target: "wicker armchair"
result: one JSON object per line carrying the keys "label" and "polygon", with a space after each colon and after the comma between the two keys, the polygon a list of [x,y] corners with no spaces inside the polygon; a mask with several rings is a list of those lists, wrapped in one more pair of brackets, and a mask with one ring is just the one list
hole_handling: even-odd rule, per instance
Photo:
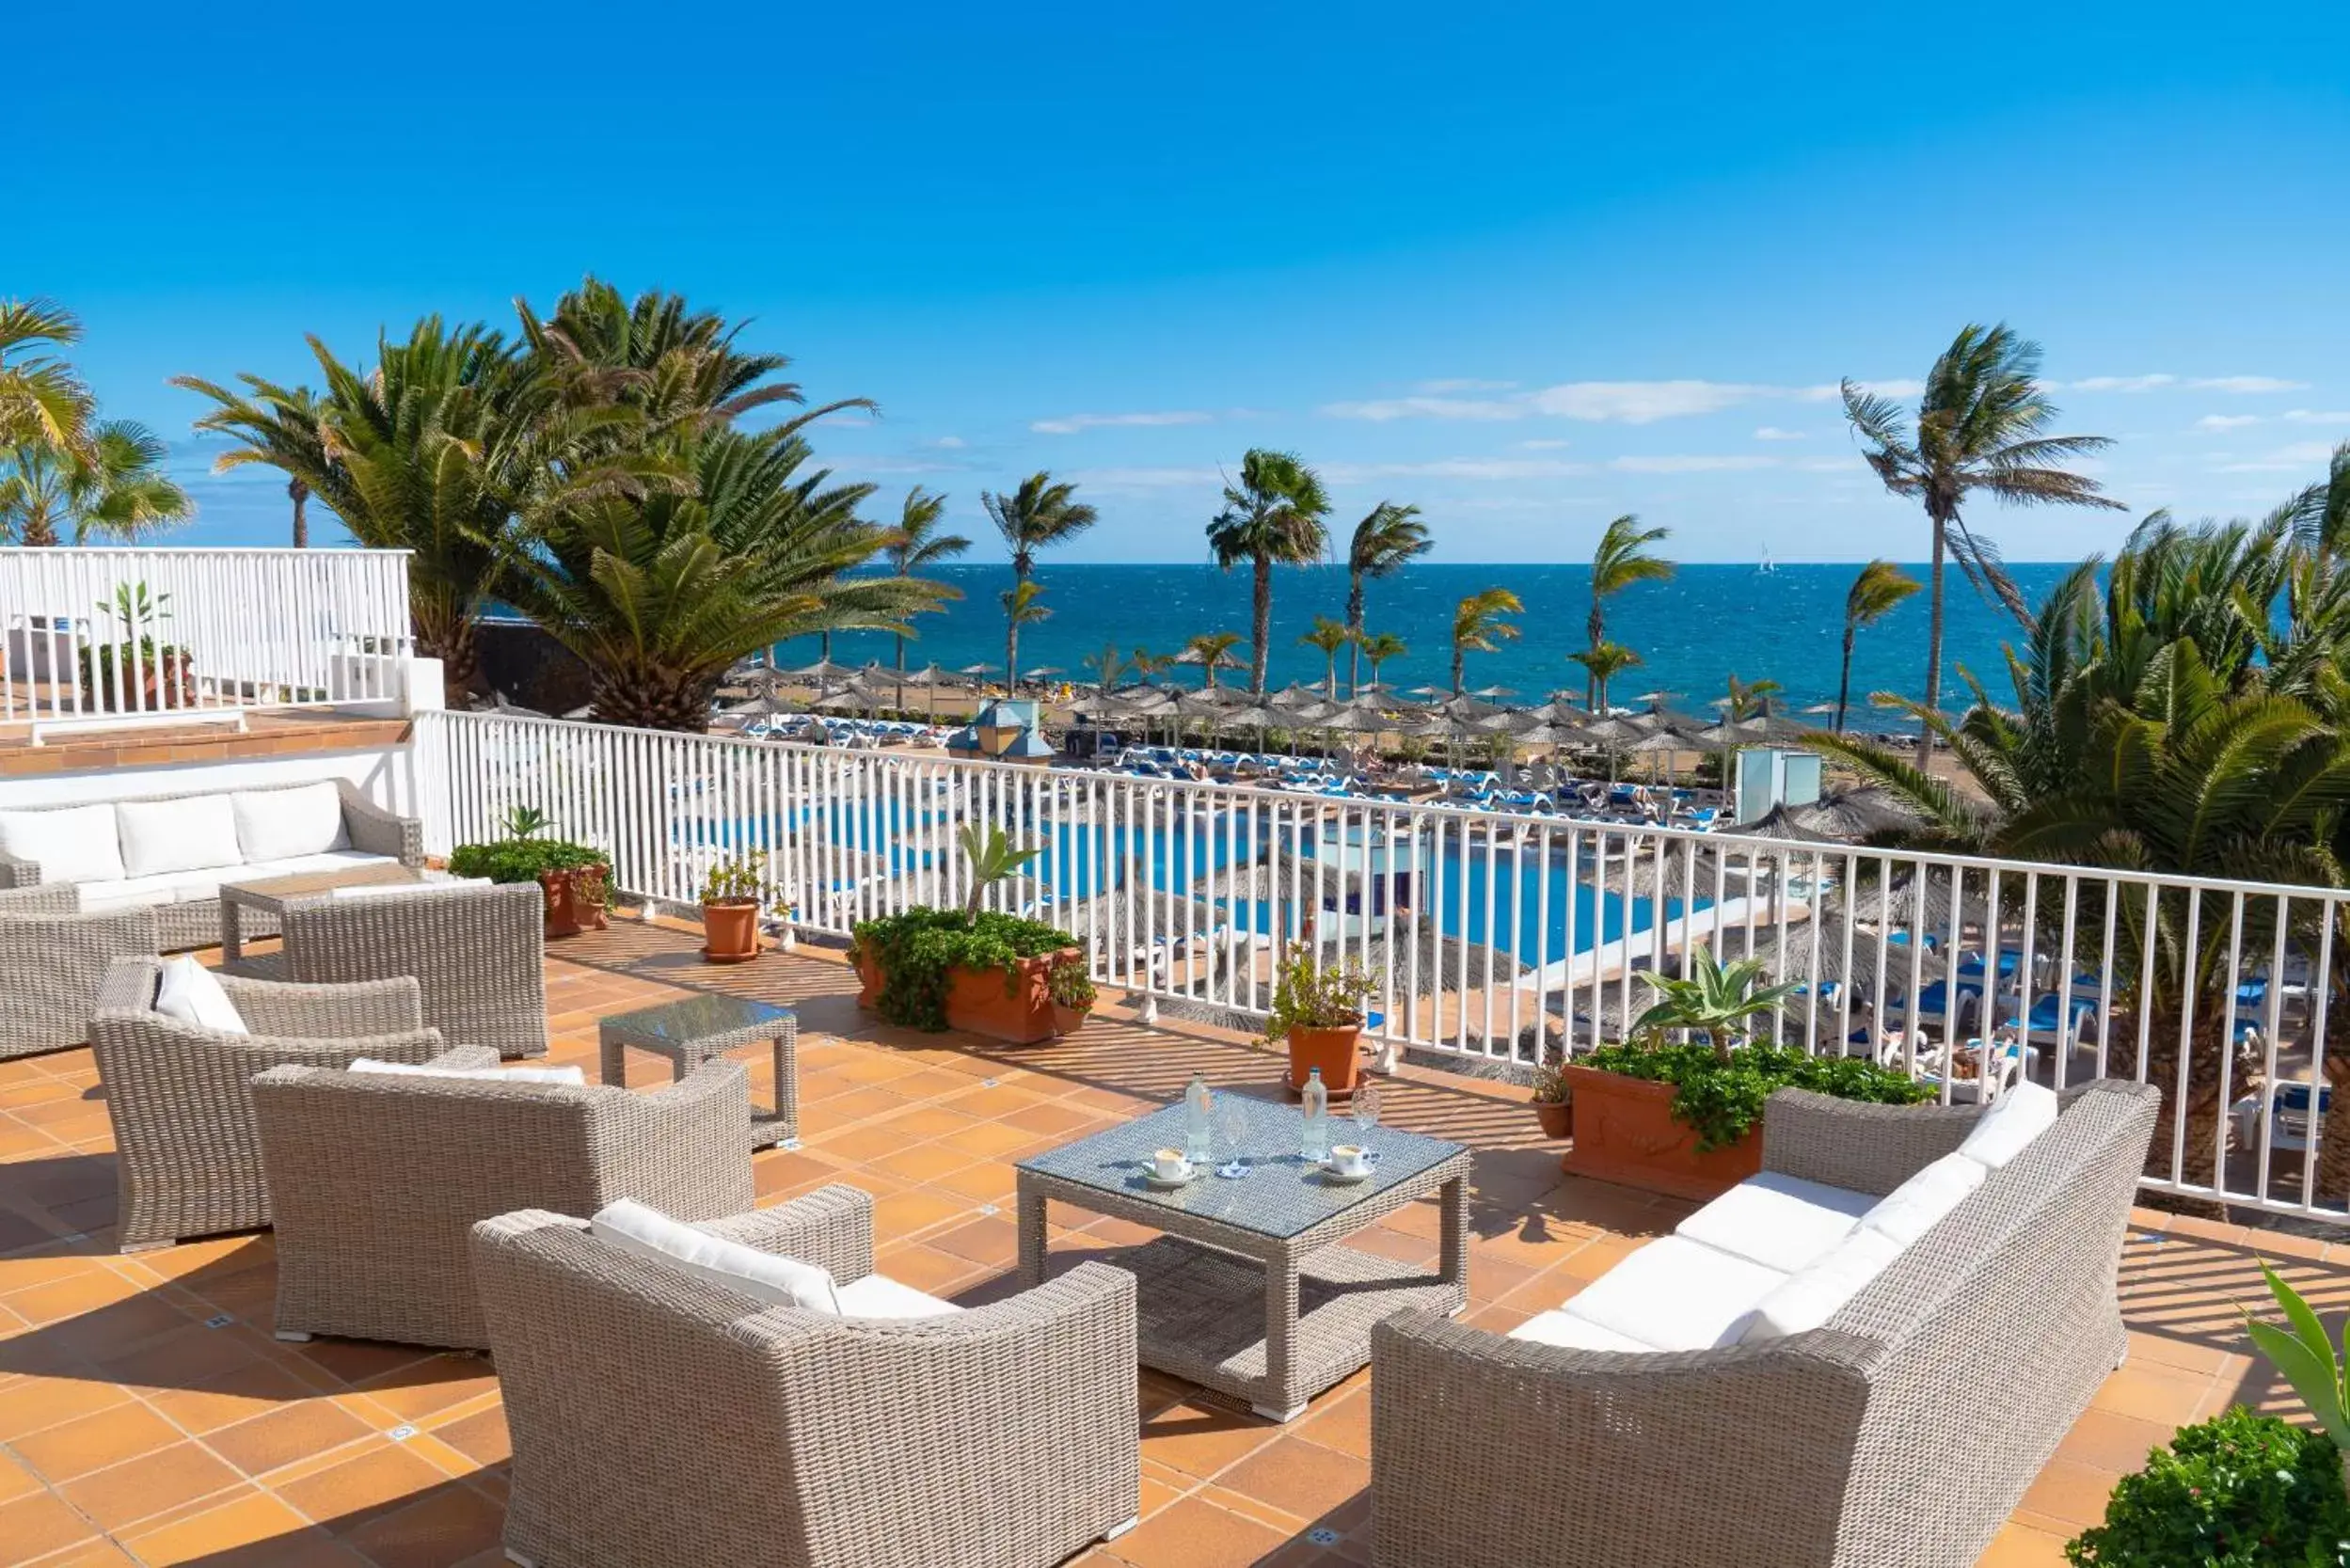
{"label": "wicker armchair", "polygon": [[[659,1091],[354,1073],[288,1066],[260,1075],[251,1089],[276,1217],[279,1337],[323,1334],[476,1350],[488,1344],[467,1248],[473,1223],[518,1208],[540,1207],[584,1214],[627,1196],[685,1220],[711,1219],[753,1206],[748,1079],[740,1064],[715,1060]],[[494,1068],[485,1048],[450,1054]]]}
{"label": "wicker armchair", "polygon": [[[2072,1095],[2058,1120],[1818,1328],[1770,1342],[1680,1353],[1602,1353],[1505,1338],[1411,1310],[1373,1327],[1373,1496],[1379,1568],[1970,1568],[2127,1348],[2115,1289],[2120,1243],[2156,1117],[2156,1090],[2108,1079]],[[1974,1108],[1879,1108],[1783,1090],[1766,1107],[1765,1168],[1879,1196],[1957,1146],[1977,1115]]]}
{"label": "wicker armchair", "polygon": [[115,958],[157,954],[159,936],[153,911],[134,909],[83,915],[72,884],[51,883],[0,892],[0,1060],[86,1043],[103,981]]}
{"label": "wicker armchair", "polygon": [[401,979],[345,986],[297,986],[223,975],[219,981],[252,1033],[241,1036],[198,1027],[152,1011],[163,961],[151,956],[115,959],[100,988],[89,1034],[115,1134],[119,1189],[119,1245],[126,1253],[167,1245],[180,1239],[269,1225],[272,1217],[248,1086],[253,1075],[285,1063],[338,1068],[362,1055],[415,1064],[441,1053],[440,1036],[421,1024],[415,981]]}
{"label": "wicker armchair", "polygon": [[412,974],[421,984],[425,1022],[440,1030],[451,1045],[487,1047],[506,1058],[543,1056],[548,1051],[543,965],[544,895],[536,884],[458,885],[405,891],[382,896],[306,900],[289,907],[283,919],[283,951],[250,967],[305,983],[332,983]]}
{"label": "wicker armchair", "polygon": [[[759,1565],[763,1568],[1047,1568],[1125,1528],[1139,1513],[1135,1284],[1128,1273],[1088,1262],[1022,1294],[945,1318],[882,1321],[836,1318],[759,1304],[687,1274],[596,1242],[580,1220],[525,1211],[475,1226],[472,1247],[514,1449],[505,1539],[509,1559],[548,1568],[635,1568],[652,1562]],[[857,1190],[833,1185],[776,1207],[703,1226],[713,1235],[828,1266],[844,1284],[872,1270],[871,1198]]]}

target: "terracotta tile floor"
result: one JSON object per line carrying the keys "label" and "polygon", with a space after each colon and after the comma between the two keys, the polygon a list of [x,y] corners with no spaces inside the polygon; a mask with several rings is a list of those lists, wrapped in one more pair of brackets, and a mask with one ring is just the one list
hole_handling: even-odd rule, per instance
{"label": "terracotta tile floor", "polygon": [[[497,1563],[508,1449],[494,1376],[484,1359],[348,1341],[283,1346],[272,1339],[273,1247],[268,1235],[231,1236],[127,1258],[116,1255],[110,1128],[88,1052],[75,1051],[0,1066],[0,1561],[32,1564],[378,1564],[397,1568]],[[770,958],[736,971],[701,966],[683,934],[630,925],[564,943],[547,967],[553,1057],[595,1068],[596,1018],[702,985],[787,1000],[801,1008],[804,1149],[758,1157],[762,1204],[842,1180],[877,1195],[881,1269],[922,1289],[969,1299],[1005,1289],[1014,1255],[1009,1161],[1175,1096],[1195,1069],[1219,1084],[1266,1085],[1273,1061],[1229,1036],[1149,1029],[1107,1006],[1077,1041],[1019,1051],[893,1030],[858,1015],[846,970],[825,958]],[[2100,1515],[2111,1483],[2175,1427],[2237,1401],[2275,1402],[2274,1378],[2244,1353],[2237,1306],[2259,1298],[2256,1255],[2287,1264],[2332,1312],[2350,1307],[2350,1271],[2321,1243],[2140,1212],[2129,1245],[2124,1291],[2136,1344],[1983,1560],[1987,1564],[2058,1563],[2062,1540]],[[1098,1568],[1368,1562],[1369,1381],[1358,1375],[1285,1428],[1238,1417],[1150,1373],[1142,1374],[1143,1524],[1081,1560]],[[1521,1103],[1441,1075],[1420,1074],[1386,1088],[1389,1119],[1475,1147],[1469,1321],[1502,1330],[1559,1302],[1686,1212],[1682,1205],[1563,1177]],[[1425,1204],[1391,1217],[1368,1242],[1401,1258],[1434,1259],[1435,1211]],[[1118,1243],[1133,1227],[1071,1212],[1056,1246]],[[630,1065],[636,1085],[665,1079],[665,1066],[647,1056]],[[759,1096],[769,1088],[765,1053],[744,1052]]]}

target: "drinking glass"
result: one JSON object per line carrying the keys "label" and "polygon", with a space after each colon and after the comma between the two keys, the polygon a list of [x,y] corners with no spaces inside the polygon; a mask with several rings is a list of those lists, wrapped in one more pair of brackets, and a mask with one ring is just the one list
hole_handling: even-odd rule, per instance
{"label": "drinking glass", "polygon": [[1223,1158],[1222,1174],[1231,1178],[1246,1175],[1249,1169],[1245,1151],[1250,1118],[1237,1097],[1228,1092],[1218,1097],[1215,1123],[1216,1140]]}
{"label": "drinking glass", "polygon": [[1364,1141],[1361,1136],[1378,1125],[1379,1112],[1379,1093],[1377,1085],[1359,1080],[1351,1103],[1352,1114],[1358,1135],[1357,1140],[1358,1144]]}

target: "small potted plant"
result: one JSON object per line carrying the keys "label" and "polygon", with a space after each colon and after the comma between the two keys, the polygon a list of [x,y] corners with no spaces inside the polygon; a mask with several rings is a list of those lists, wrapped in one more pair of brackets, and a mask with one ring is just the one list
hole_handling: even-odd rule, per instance
{"label": "small potted plant", "polygon": [[700,903],[705,934],[702,955],[707,962],[724,964],[744,962],[755,958],[759,951],[758,917],[766,878],[765,852],[754,851],[739,859],[723,860],[710,867],[701,891]]}
{"label": "small potted plant", "polygon": [[1069,958],[1056,961],[1046,974],[1046,990],[1052,1004],[1056,1033],[1065,1036],[1074,1033],[1081,1028],[1097,1000],[1097,990],[1081,959]]}
{"label": "small potted plant", "polygon": [[528,805],[510,809],[500,825],[505,836],[494,841],[456,846],[450,857],[450,871],[461,878],[483,878],[498,883],[538,882],[544,898],[544,934],[548,940],[575,935],[584,928],[605,929],[612,895],[609,856],[591,847],[539,835],[553,825],[543,811]]}
{"label": "small potted plant", "polygon": [[1565,1138],[1573,1132],[1572,1085],[1566,1070],[1568,1058],[1563,1055],[1544,1063],[1535,1069],[1532,1090],[1532,1100],[1543,1136],[1554,1139]]}
{"label": "small potted plant", "polygon": [[1278,967],[1264,1038],[1267,1044],[1285,1040],[1289,1061],[1288,1080],[1291,1090],[1301,1094],[1313,1069],[1319,1069],[1326,1090],[1333,1097],[1351,1095],[1357,1083],[1359,1039],[1364,1022],[1363,1004],[1376,987],[1357,959],[1324,963],[1307,942],[1291,942]]}

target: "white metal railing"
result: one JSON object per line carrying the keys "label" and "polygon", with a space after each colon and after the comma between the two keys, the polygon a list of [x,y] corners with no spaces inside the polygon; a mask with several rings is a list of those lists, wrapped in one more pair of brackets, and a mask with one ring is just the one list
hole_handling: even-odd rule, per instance
{"label": "white metal railing", "polygon": [[2340,1223],[2350,1190],[2314,1181],[2326,1140],[2350,1136],[2328,1117],[2328,1060],[2345,1060],[2335,943],[2350,894],[1711,833],[958,760],[932,753],[816,748],[485,714],[420,714],[419,768],[429,847],[495,837],[512,807],[542,808],[560,833],[609,851],[622,893],[688,906],[715,859],[763,850],[775,903],[801,929],[845,936],[858,921],[919,904],[961,902],[969,888],[955,836],[965,822],[992,823],[1040,853],[1022,875],[987,891],[987,902],[1068,929],[1098,979],[1163,1004],[1262,1018],[1278,944],[1301,938],[1362,962],[1373,984],[1372,1034],[1423,1050],[1524,1064],[1617,1038],[1651,999],[1639,973],[1679,966],[1691,946],[1763,958],[1773,978],[1804,988],[1780,1009],[1775,1032],[1813,1052],[1865,1053],[1916,1074],[1945,1101],[1973,1101],[2024,1075],[2059,1088],[2104,1072],[2156,1083],[2167,1099],[2149,1187]]}
{"label": "white metal railing", "polygon": [[405,698],[405,662],[413,651],[408,607],[408,552],[399,549],[0,548],[0,722],[63,726],[159,716],[192,718],[260,708],[395,703]]}

